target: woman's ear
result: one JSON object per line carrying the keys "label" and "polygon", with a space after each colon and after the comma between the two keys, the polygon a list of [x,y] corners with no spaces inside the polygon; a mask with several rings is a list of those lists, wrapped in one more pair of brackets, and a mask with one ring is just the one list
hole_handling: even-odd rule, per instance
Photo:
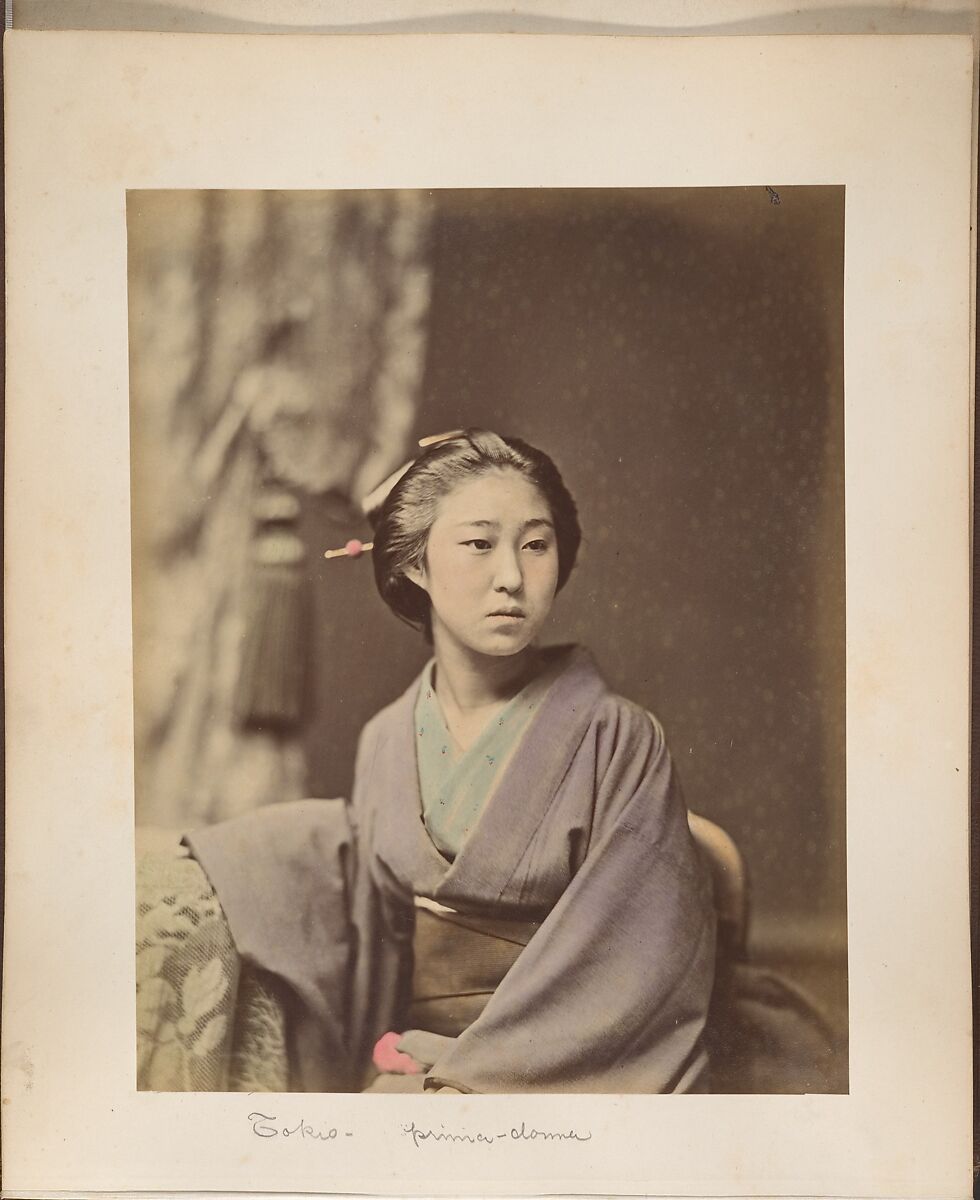
{"label": "woman's ear", "polygon": [[404,575],[424,591],[428,591],[425,575],[424,566],[409,566],[404,571]]}

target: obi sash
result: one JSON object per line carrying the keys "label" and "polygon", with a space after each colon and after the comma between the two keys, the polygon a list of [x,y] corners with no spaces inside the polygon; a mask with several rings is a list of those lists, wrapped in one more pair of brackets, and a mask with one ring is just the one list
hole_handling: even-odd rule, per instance
{"label": "obi sash", "polygon": [[478,1018],[499,984],[538,928],[538,922],[465,915],[421,897],[417,897],[413,952],[412,1000],[409,1012],[409,1027],[455,1038]]}

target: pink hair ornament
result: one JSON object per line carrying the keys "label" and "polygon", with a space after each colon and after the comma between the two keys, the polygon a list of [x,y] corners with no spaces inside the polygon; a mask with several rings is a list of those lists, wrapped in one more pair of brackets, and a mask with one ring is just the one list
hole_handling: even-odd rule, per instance
{"label": "pink hair ornament", "polygon": [[350,539],[343,548],[329,550],[324,553],[324,557],[327,559],[346,556],[356,558],[366,551],[372,550],[373,546],[372,542],[363,543],[358,539]]}

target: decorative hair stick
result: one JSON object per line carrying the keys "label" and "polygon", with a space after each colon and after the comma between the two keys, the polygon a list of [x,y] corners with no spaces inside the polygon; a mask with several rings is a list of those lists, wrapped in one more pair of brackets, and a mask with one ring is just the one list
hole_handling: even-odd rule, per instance
{"label": "decorative hair stick", "polygon": [[343,548],[329,550],[324,553],[325,559],[330,559],[343,556],[347,556],[355,558],[360,556],[364,552],[373,549],[373,542],[362,543],[359,539],[350,539]]}
{"label": "decorative hair stick", "polygon": [[418,440],[418,445],[421,449],[430,445],[453,438],[461,436],[465,430],[458,429],[435,435],[431,435]]}

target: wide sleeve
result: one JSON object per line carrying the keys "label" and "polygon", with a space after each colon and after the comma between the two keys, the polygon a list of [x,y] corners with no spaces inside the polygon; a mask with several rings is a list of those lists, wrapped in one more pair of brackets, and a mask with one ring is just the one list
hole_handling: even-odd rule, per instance
{"label": "wide sleeve", "polygon": [[243,962],[275,977],[287,990],[290,1012],[289,1029],[290,1086],[297,1091],[336,1091],[350,1088],[346,995],[351,959],[350,899],[348,869],[351,852],[351,832],[344,800],[309,800],[274,805],[189,833],[184,840],[214,889]]}
{"label": "wide sleeve", "polygon": [[586,750],[594,754],[595,812],[588,852],[577,873],[476,1021],[435,1061],[425,1087],[451,1086],[466,1092],[551,1092],[660,1093],[699,1090],[705,1086],[706,1060],[703,1041],[714,971],[714,917],[708,882],[688,828],[686,811],[662,730],[641,710],[620,700],[593,724]]}

